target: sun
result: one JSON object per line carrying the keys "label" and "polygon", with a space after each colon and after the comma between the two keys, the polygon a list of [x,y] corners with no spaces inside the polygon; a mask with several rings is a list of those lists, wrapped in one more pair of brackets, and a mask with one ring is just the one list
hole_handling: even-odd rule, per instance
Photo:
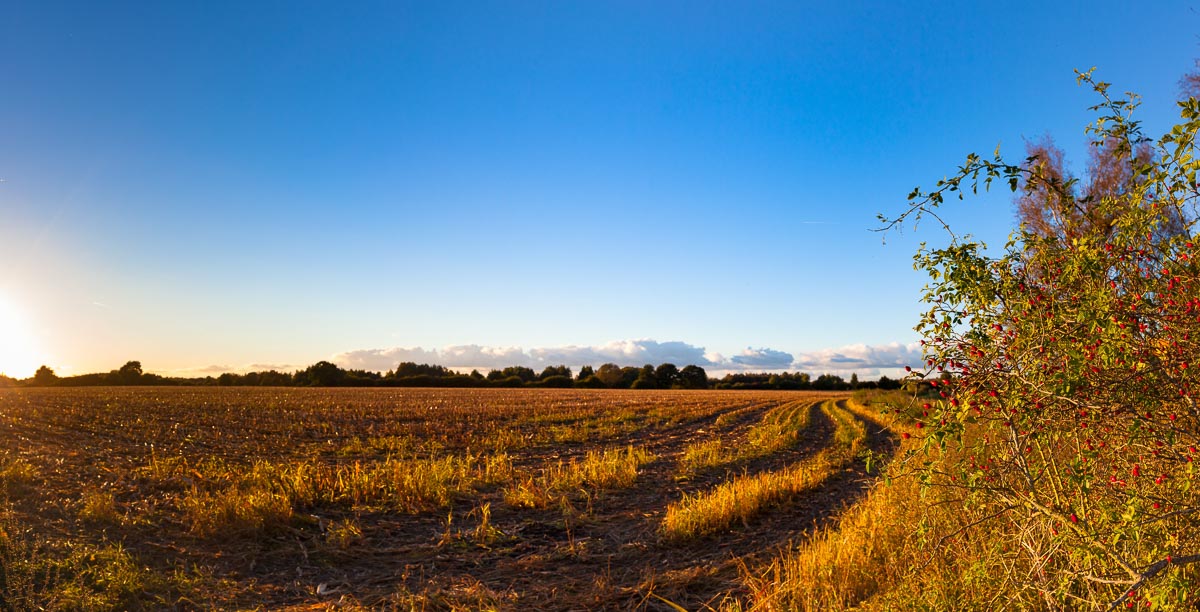
{"label": "sun", "polygon": [[2,296],[0,296],[0,373],[15,378],[26,378],[32,376],[40,364],[41,354],[37,347],[27,319],[23,316],[21,312]]}

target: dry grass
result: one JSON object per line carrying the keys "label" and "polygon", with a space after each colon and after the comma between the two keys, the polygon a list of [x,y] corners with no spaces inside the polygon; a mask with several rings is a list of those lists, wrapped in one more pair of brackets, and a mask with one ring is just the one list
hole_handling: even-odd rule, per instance
{"label": "dry grass", "polygon": [[[836,425],[834,445],[809,459],[778,470],[736,477],[709,490],[687,495],[667,507],[659,530],[668,540],[683,540],[709,535],[748,521],[768,508],[792,496],[814,488],[839,469],[851,461],[867,437],[864,425],[850,413],[832,401],[827,401],[819,407]],[[807,416],[801,420],[794,414],[811,412],[809,406],[781,418],[776,422],[810,422]],[[798,435],[779,432],[786,438]]]}
{"label": "dry grass", "polygon": [[[378,508],[409,513],[445,507],[458,495],[466,493],[475,487],[506,482],[512,478],[511,459],[505,454],[487,455],[448,456],[428,459],[389,459],[366,464],[359,462],[331,465],[316,461],[282,464],[259,461],[247,469],[213,461],[191,472],[210,488],[195,487],[179,503],[194,534],[211,536],[227,532],[270,531],[290,523],[295,510],[316,507]],[[223,488],[212,485],[226,483]]]}
{"label": "dry grass", "polygon": [[760,422],[748,430],[743,441],[719,438],[694,442],[686,447],[679,460],[678,470],[681,475],[687,475],[714,468],[769,455],[795,445],[808,427],[813,411],[817,409],[818,403],[809,401],[798,401],[784,404],[768,411]]}
{"label": "dry grass", "polygon": [[581,491],[623,488],[633,485],[637,477],[639,467],[654,460],[654,456],[644,449],[630,446],[625,449],[606,449],[602,451],[589,451],[582,461],[559,462],[544,468],[538,476],[529,476],[514,483],[503,492],[506,503],[517,507],[544,508],[561,503],[564,498]]}
{"label": "dry grass", "polygon": [[18,496],[27,492],[39,479],[39,473],[36,467],[21,457],[5,457],[0,459],[0,493],[12,496]]}
{"label": "dry grass", "polygon": [[277,493],[255,490],[227,489],[219,492],[194,491],[180,501],[180,506],[193,534],[204,536],[244,536],[248,534],[262,532],[274,532],[290,523],[294,514],[292,505],[286,497]]}
{"label": "dry grass", "polygon": [[745,525],[749,519],[761,513],[768,507],[817,485],[830,475],[835,467],[825,452],[812,459],[780,470],[735,478],[709,490],[686,496],[668,506],[661,525],[661,533],[669,540],[680,540],[706,536],[732,527],[739,523]]}
{"label": "dry grass", "polygon": [[[722,610],[788,610],[996,609],[1004,606],[1004,601],[996,599],[997,591],[987,585],[1010,569],[993,563],[993,548],[1003,544],[987,537],[952,536],[979,517],[945,492],[923,489],[901,461],[888,466],[889,479],[875,484],[864,499],[844,513],[836,525],[822,528],[817,534],[775,558],[767,567],[745,571],[744,582],[749,596],[744,600],[726,602]],[[883,422],[896,432],[917,432],[888,415],[883,415],[852,400],[842,405],[848,410],[832,415],[848,425],[839,429],[839,444],[854,447],[847,418],[852,411]],[[901,455],[912,451],[919,443],[915,436],[897,450]]]}
{"label": "dry grass", "polygon": [[90,490],[85,492],[79,503],[78,518],[82,521],[98,525],[108,525],[119,524],[122,519],[114,497],[111,492],[96,490]]}
{"label": "dry grass", "polygon": [[325,526],[325,539],[327,543],[343,551],[348,551],[361,542],[363,535],[361,524],[356,518],[343,518]]}
{"label": "dry grass", "polygon": [[[624,608],[638,596],[647,571],[701,589],[687,605],[708,601],[716,590],[738,588],[728,567],[714,580],[720,562],[647,537],[664,494],[658,485],[694,489],[697,481],[673,482],[675,461],[655,461],[652,452],[676,458],[693,442],[720,437],[739,441],[720,450],[750,448],[748,415],[785,412],[771,409],[798,401],[810,407],[818,394],[737,392],[639,392],[550,390],[140,389],[0,389],[0,545],[6,584],[0,586],[1,609],[228,609],[305,607],[462,609]],[[758,538],[772,546],[786,541],[791,532],[783,525]],[[761,434],[754,452],[770,454],[779,438]],[[561,508],[562,514],[528,509]]]}

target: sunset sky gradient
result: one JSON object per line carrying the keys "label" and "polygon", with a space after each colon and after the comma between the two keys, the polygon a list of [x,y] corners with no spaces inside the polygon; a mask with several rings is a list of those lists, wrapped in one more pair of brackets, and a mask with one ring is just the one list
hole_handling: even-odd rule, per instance
{"label": "sunset sky gradient", "polygon": [[[1140,116],[1152,136],[1174,123],[1178,80],[1200,55],[1200,14],[1188,3],[897,3],[525,2],[483,3],[135,2],[11,2],[0,14],[0,366],[0,371],[24,378],[43,362],[63,374],[110,370],[137,358],[149,372],[190,375],[265,368],[294,369],[322,359],[373,369],[414,355],[458,367],[616,359],[632,366],[691,356],[713,371],[781,369],[878,375],[920,357],[913,344],[922,278],[910,265],[918,241],[942,239],[930,226],[881,239],[874,215],[897,213],[913,186],[933,184],[972,151],[1023,158],[1023,140],[1053,134],[1078,169],[1086,155],[1083,131],[1095,96],[1075,84],[1073,70],[1097,66],[1097,77],[1145,96]],[[1010,197],[999,192],[949,211],[954,226],[999,246],[1012,228]]]}

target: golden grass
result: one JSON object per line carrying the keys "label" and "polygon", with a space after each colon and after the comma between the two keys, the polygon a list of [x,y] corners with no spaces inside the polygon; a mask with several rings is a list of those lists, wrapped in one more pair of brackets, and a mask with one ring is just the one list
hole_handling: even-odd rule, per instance
{"label": "golden grass", "polygon": [[539,475],[525,477],[505,489],[504,496],[506,503],[518,507],[543,508],[556,504],[576,491],[632,487],[636,479],[639,467],[655,459],[654,455],[642,448],[631,446],[624,449],[606,449],[602,451],[589,451],[582,461],[559,462],[545,467]]}
{"label": "golden grass", "polygon": [[199,536],[216,536],[243,535],[254,532],[271,532],[289,524],[293,517],[293,506],[285,496],[270,491],[227,489],[215,492],[195,490],[180,500],[179,504],[191,531]]}
{"label": "golden grass", "polygon": [[679,472],[685,474],[693,473],[728,463],[731,461],[728,443],[721,439],[714,439],[710,440],[703,440],[691,443],[685,448],[679,459]]}
{"label": "golden grass", "polygon": [[333,522],[325,527],[325,541],[336,548],[345,551],[350,550],[362,541],[363,535],[362,528],[358,520],[353,518],[345,518]]}
{"label": "golden grass", "polygon": [[[667,540],[680,540],[701,537],[727,529],[739,523],[745,524],[748,520],[791,496],[814,488],[836,471],[851,461],[866,438],[866,429],[860,421],[833,401],[827,401],[819,408],[832,419],[836,426],[834,445],[809,459],[778,470],[736,477],[708,490],[685,496],[681,499],[668,505],[659,531]],[[781,418],[780,422],[790,422],[794,417]]]}
{"label": "golden grass", "polygon": [[106,525],[120,524],[122,518],[113,495],[108,491],[90,490],[85,492],[80,501],[77,516],[80,520],[88,523]]}
{"label": "golden grass", "polygon": [[825,452],[812,459],[780,470],[735,478],[707,491],[685,496],[667,507],[661,527],[662,534],[668,539],[676,540],[705,536],[731,527],[738,523],[745,523],[768,507],[792,495],[813,487],[825,479],[835,467]]}
{"label": "golden grass", "polygon": [[[990,537],[964,537],[958,532],[980,517],[944,491],[924,489],[898,460],[887,467],[890,478],[876,483],[864,499],[847,510],[836,525],[826,527],[802,543],[779,555],[765,567],[745,571],[743,579],[748,598],[724,602],[723,611],[954,609],[992,609],[1005,607],[1004,593],[993,588],[997,578],[1013,569],[996,562],[995,548],[1007,544]],[[844,422],[851,412],[882,422],[897,433],[917,432],[891,415],[882,415],[852,400],[841,405],[847,410],[832,415]],[[920,445],[917,436],[901,444],[897,454],[905,454]],[[847,433],[838,443],[855,445]]]}
{"label": "golden grass", "polygon": [[700,471],[768,455],[796,444],[810,423],[811,415],[819,404],[809,401],[798,401],[784,404],[772,409],[765,414],[762,421],[748,430],[745,440],[740,443],[723,439],[701,440],[688,445],[680,456],[678,470],[681,475],[693,474]]}
{"label": "golden grass", "polygon": [[39,478],[39,473],[36,467],[27,461],[19,457],[5,457],[0,459],[0,493],[16,496],[25,493]]}
{"label": "golden grass", "polygon": [[210,536],[229,530],[240,532],[270,530],[290,522],[295,510],[321,506],[382,509],[411,513],[448,506],[456,496],[482,486],[506,482],[512,478],[513,468],[508,454],[476,455],[400,459],[393,458],[371,463],[328,464],[313,460],[291,464],[257,462],[247,469],[210,461],[191,472],[206,482],[225,483],[225,487],[211,490],[196,486],[179,502],[193,533]]}

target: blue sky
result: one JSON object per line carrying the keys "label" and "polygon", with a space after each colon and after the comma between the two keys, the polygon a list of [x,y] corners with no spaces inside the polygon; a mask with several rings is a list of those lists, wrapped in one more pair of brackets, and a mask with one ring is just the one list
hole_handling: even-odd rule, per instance
{"label": "blue sky", "polygon": [[[67,373],[106,371],[134,358],[154,372],[190,373],[278,366],[289,370],[324,358],[373,369],[405,356],[487,368],[506,359],[537,365],[548,359],[607,359],[637,363],[695,355],[712,369],[753,367],[874,372],[911,360],[922,277],[910,268],[917,241],[941,239],[930,227],[881,240],[874,215],[899,212],[907,192],[950,173],[969,151],[1023,156],[1023,139],[1052,133],[1078,167],[1085,158],[1084,126],[1095,97],[1075,84],[1072,69],[1096,66],[1098,77],[1145,96],[1141,116],[1152,135],[1174,123],[1178,80],[1200,55],[1200,13],[1189,3],[1032,3],[999,7],[964,3],[426,3],[90,3],[14,2],[0,10],[0,333],[9,337],[0,370],[25,377],[41,362]],[[951,211],[955,227],[1000,244],[1013,225],[1008,194],[994,194]]]}

